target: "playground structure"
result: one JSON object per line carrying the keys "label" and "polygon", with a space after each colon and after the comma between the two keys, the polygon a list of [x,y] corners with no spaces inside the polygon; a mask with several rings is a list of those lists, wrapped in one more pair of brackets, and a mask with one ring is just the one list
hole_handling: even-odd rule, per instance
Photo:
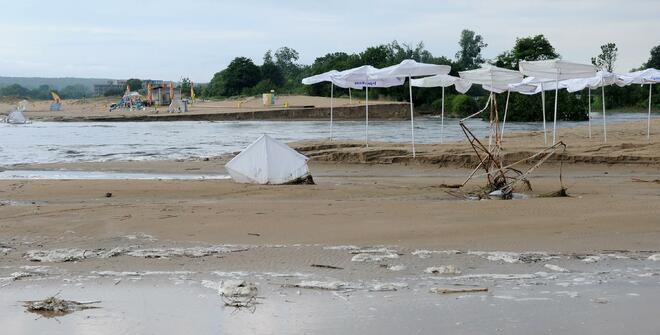
{"label": "playground structure", "polygon": [[51,94],[53,101],[53,102],[50,106],[50,111],[60,111],[61,109],[61,99],[59,95],[56,92],[52,91],[51,90]]}
{"label": "playground structure", "polygon": [[142,96],[138,92],[130,91],[130,87],[131,86],[127,85],[125,94],[122,97],[119,102],[111,105],[109,111],[111,112],[115,110],[120,108],[132,110],[145,110],[145,105],[142,100]]}

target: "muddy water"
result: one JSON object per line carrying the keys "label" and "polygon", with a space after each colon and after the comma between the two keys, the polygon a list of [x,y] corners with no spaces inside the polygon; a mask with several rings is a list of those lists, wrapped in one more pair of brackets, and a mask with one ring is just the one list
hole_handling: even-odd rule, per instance
{"label": "muddy water", "polygon": [[[438,333],[475,334],[491,333],[526,334],[580,333],[589,334],[653,334],[658,328],[657,311],[660,304],[660,258],[657,251],[602,251],[585,254],[538,252],[517,253],[492,251],[403,249],[395,246],[372,247],[304,245],[280,246],[231,246],[169,245],[145,235],[114,240],[141,244],[137,246],[118,246],[125,249],[112,256],[100,249],[64,249],[40,248],[36,245],[5,243],[3,262],[0,266],[0,321],[6,334],[69,333],[122,334],[355,334]],[[58,297],[80,301],[101,300],[100,309],[81,311],[53,320],[25,312],[20,301],[41,299],[59,292]],[[228,279],[241,279],[255,282],[259,290],[258,302],[254,310],[227,308],[218,293],[219,283]],[[430,293],[431,288],[470,288],[487,287],[489,292],[444,294]],[[41,262],[29,261],[35,247],[41,254],[78,255],[77,259],[43,258]],[[333,265],[341,269],[317,268],[310,264]]]}

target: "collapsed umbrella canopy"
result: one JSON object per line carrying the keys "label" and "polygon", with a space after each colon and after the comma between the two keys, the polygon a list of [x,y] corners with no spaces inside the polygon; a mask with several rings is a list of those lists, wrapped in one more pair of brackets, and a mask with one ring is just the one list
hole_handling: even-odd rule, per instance
{"label": "collapsed umbrella canopy", "polygon": [[11,112],[7,115],[6,122],[12,124],[23,124],[27,123],[27,118],[24,114],[21,109],[16,109]]}
{"label": "collapsed umbrella canopy", "polygon": [[225,167],[234,181],[241,183],[270,184],[282,184],[309,176],[309,170],[307,164],[308,158],[280,142],[267,135],[263,135],[251,144],[239,154],[226,164]]}

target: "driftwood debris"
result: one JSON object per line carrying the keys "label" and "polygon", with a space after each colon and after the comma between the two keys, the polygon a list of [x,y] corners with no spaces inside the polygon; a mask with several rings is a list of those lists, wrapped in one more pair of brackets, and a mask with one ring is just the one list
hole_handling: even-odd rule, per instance
{"label": "driftwood debris", "polygon": [[38,314],[44,317],[50,318],[54,317],[63,316],[80,310],[100,308],[99,307],[91,305],[100,303],[100,301],[80,302],[77,301],[60,299],[53,296],[42,300],[28,301],[23,302],[27,311]]}
{"label": "driftwood debris", "polygon": [[316,264],[312,264],[309,266],[314,267],[321,268],[332,269],[343,270],[343,268],[341,267],[334,266],[330,265]]}
{"label": "driftwood debris", "polygon": [[460,288],[439,288],[435,287],[430,289],[431,294],[432,293],[444,294],[461,293],[465,293],[484,292],[488,292],[488,288],[484,287],[480,287]]}
{"label": "driftwood debris", "polygon": [[[487,180],[486,193],[499,191],[498,199],[512,199],[514,190],[522,186],[531,191],[531,184],[528,179],[529,175],[552,156],[556,154],[558,150],[562,149],[561,158],[567,146],[560,141],[532,155],[511,164],[505,165],[502,153],[502,132],[500,127],[495,94],[491,93],[486,106],[481,110],[461,120],[459,124],[478,159],[479,163],[462,184],[463,187],[472,179],[485,176]],[[483,143],[467,126],[464,121],[474,117],[485,111],[490,105],[490,132],[487,145]],[[524,171],[514,167],[523,163],[530,163],[533,165]],[[562,174],[563,162],[560,162],[559,177],[562,190],[563,189]],[[485,170],[480,174],[476,174],[480,170]],[[475,197],[470,195],[469,200]]]}

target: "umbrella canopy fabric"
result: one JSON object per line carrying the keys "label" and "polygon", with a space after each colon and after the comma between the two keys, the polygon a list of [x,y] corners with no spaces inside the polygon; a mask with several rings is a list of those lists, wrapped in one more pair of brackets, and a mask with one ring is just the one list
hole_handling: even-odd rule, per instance
{"label": "umbrella canopy fabric", "polygon": [[438,75],[446,75],[451,71],[451,67],[447,65],[443,65],[423,63],[419,63],[411,59],[406,59],[400,63],[374,71],[371,75],[373,79],[380,79],[402,77],[412,77]]}
{"label": "umbrella canopy fabric", "polygon": [[660,83],[660,70],[652,68],[618,75],[616,79],[616,84],[619,86],[624,86],[632,84],[645,84]]}
{"label": "umbrella canopy fabric", "polygon": [[[555,97],[554,102],[553,137],[552,145],[556,144],[556,130],[559,81],[562,80],[578,78],[588,78],[596,76],[596,66],[589,64],[584,64],[566,61],[559,59],[553,59],[551,60],[529,61],[521,61],[519,64],[519,69],[522,74],[540,79],[549,79],[554,80]],[[546,85],[542,84],[544,90]]]}
{"label": "umbrella canopy fabric", "polygon": [[297,179],[306,177],[309,173],[307,162],[308,158],[287,146],[287,145],[276,140],[267,135],[262,135],[239,154],[226,164],[225,167],[234,181],[241,183],[270,184],[283,184]]}
{"label": "umbrella canopy fabric", "polygon": [[519,69],[521,73],[527,76],[535,77],[543,79],[561,80],[579,78],[589,78],[596,75],[596,66],[589,64],[585,64],[566,61],[559,59],[554,59],[550,60],[530,61],[521,61],[519,64]]}
{"label": "umbrella canopy fabric", "polygon": [[469,89],[473,83],[457,77],[446,74],[439,74],[441,75],[436,75],[412,80],[412,86],[419,87],[448,87],[454,85],[456,90],[461,93],[466,93]]}
{"label": "umbrella canopy fabric", "polygon": [[505,88],[507,85],[519,83],[524,78],[520,72],[489,65],[485,65],[478,69],[459,72],[459,77],[474,84],[478,84],[484,86]]}
{"label": "umbrella canopy fabric", "polygon": [[330,82],[336,86],[343,88],[348,88],[361,89],[362,86],[353,85],[345,81],[338,78],[338,74],[342,73],[336,70],[332,70],[327,72],[319,74],[302,79],[302,84],[307,85],[311,85],[323,82]]}
{"label": "umbrella canopy fabric", "polygon": [[373,75],[378,69],[369,65],[364,65],[359,67],[354,68],[343,71],[337,74],[336,79],[357,87],[389,87],[402,85],[405,81],[405,78],[399,78],[395,77],[387,78],[374,78]]}
{"label": "umbrella canopy fabric", "polygon": [[566,88],[568,92],[572,92],[571,93],[580,91],[586,88],[594,89],[599,88],[602,86],[608,86],[614,84],[617,78],[617,75],[606,71],[598,71],[594,77],[586,78],[578,78],[565,80],[559,83],[559,88]]}

